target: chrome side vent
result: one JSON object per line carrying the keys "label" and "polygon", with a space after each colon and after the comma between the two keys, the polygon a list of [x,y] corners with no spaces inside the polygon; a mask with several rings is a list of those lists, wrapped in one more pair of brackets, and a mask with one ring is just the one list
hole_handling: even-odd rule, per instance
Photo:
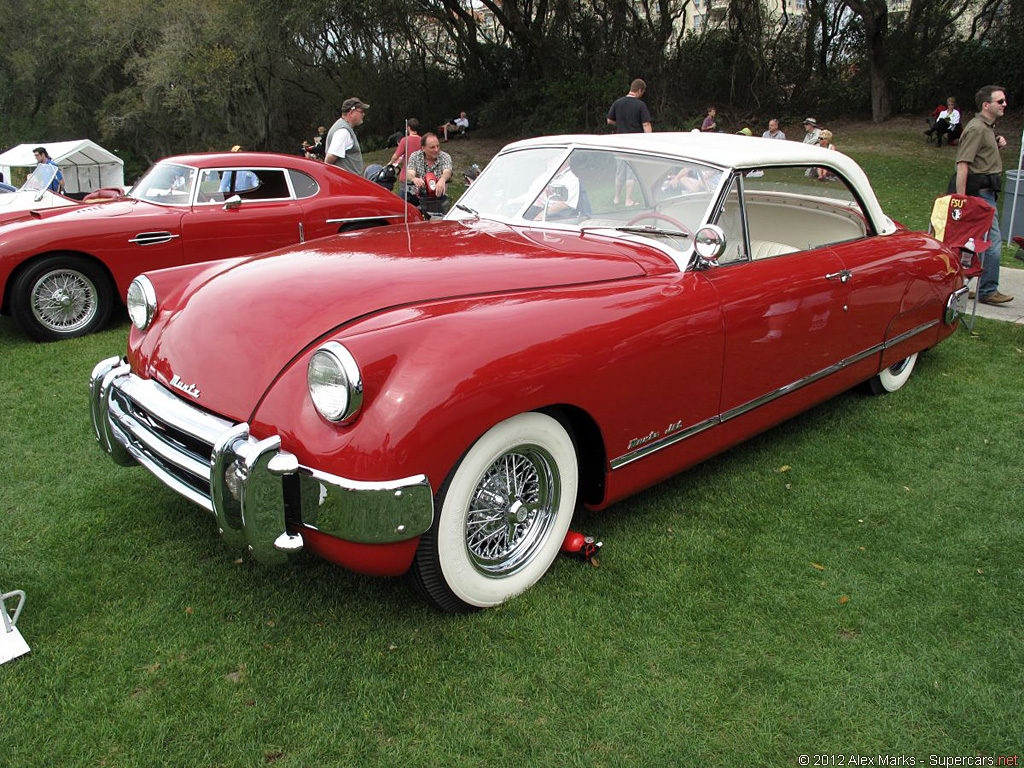
{"label": "chrome side vent", "polygon": [[133,238],[127,242],[145,246],[165,243],[180,236],[165,231],[163,232],[147,232],[139,233]]}

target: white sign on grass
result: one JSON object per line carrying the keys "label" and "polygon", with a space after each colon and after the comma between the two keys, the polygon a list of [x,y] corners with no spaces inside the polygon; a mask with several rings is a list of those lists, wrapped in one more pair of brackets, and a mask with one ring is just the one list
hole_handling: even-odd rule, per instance
{"label": "white sign on grass", "polygon": [[[11,592],[0,595],[0,665],[27,653],[31,650],[15,625],[25,602],[25,593],[19,589]],[[18,602],[13,611],[13,615],[8,613],[6,601],[18,597]]]}

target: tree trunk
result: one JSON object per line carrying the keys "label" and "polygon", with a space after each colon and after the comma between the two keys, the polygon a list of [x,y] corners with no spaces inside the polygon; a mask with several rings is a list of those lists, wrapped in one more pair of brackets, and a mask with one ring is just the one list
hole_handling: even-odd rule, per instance
{"label": "tree trunk", "polygon": [[845,4],[862,18],[864,24],[870,72],[872,111],[872,119],[875,123],[883,122],[892,116],[886,61],[886,45],[888,33],[888,7],[887,0],[842,0]]}

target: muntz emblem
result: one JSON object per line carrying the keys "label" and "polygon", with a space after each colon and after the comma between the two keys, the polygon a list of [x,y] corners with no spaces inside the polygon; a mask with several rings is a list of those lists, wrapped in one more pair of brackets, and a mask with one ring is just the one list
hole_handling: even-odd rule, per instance
{"label": "muntz emblem", "polygon": [[194,398],[198,399],[200,395],[200,391],[195,384],[186,383],[181,380],[178,375],[174,375],[170,382],[171,386],[185,393]]}

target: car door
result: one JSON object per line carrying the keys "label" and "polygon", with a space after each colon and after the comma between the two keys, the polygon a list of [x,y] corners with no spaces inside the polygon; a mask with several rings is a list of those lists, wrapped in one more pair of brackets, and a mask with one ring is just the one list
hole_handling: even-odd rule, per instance
{"label": "car door", "polygon": [[702,273],[717,291],[726,325],[721,404],[723,419],[737,416],[814,380],[842,358],[843,339],[848,327],[844,306],[847,290],[841,276],[843,264],[830,246],[798,248],[791,244],[762,239],[764,234],[749,229],[743,176],[737,173],[715,219],[725,233],[727,246],[717,266]]}
{"label": "car door", "polygon": [[303,238],[301,208],[294,196],[286,171],[279,168],[221,168],[202,170],[193,206],[183,219],[183,246],[186,262],[252,255],[299,243]]}

